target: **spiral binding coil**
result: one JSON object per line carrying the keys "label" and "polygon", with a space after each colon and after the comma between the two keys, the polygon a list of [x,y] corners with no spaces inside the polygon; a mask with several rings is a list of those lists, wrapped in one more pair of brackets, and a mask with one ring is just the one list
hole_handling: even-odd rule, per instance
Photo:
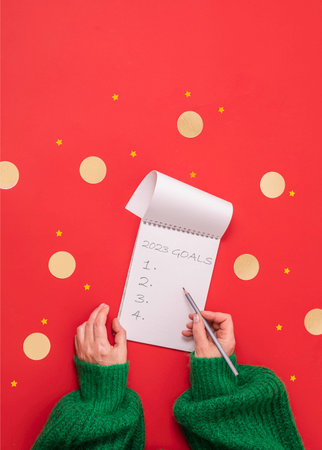
{"label": "spiral binding coil", "polygon": [[169,229],[183,232],[195,235],[206,237],[213,239],[219,239],[219,237],[215,236],[210,233],[202,232],[179,226],[166,223],[165,222],[148,219],[142,219],[143,223],[146,224],[154,226],[158,226],[160,227]]}

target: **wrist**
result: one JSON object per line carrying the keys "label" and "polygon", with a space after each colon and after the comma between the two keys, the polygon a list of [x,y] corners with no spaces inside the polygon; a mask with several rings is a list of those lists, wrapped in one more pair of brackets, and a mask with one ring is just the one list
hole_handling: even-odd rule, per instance
{"label": "wrist", "polygon": [[107,366],[103,366],[86,362],[81,360],[74,354],[74,361],[76,366],[80,389],[80,393],[83,400],[93,404],[93,408],[97,410],[112,411],[116,410],[123,401],[126,389],[128,376],[129,362]]}
{"label": "wrist", "polygon": [[[223,396],[231,393],[237,388],[237,378],[232,372],[223,357],[213,357],[209,358],[205,357],[196,357],[193,351],[190,356],[190,380],[193,397],[197,400],[204,400],[213,397]],[[237,361],[235,353],[229,356],[229,358],[237,369]]]}

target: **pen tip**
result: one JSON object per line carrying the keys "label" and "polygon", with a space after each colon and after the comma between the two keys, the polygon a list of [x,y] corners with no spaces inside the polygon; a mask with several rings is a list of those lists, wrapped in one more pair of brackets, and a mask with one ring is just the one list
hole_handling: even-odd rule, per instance
{"label": "pen tip", "polygon": [[186,295],[187,292],[183,286],[183,290]]}

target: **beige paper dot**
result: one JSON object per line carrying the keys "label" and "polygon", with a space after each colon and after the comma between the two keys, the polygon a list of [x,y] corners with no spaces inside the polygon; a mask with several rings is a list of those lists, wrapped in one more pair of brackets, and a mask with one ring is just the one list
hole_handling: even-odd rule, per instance
{"label": "beige paper dot", "polygon": [[40,360],[46,357],[50,350],[50,342],[47,336],[42,333],[36,333],[29,334],[24,341],[23,346],[23,350],[27,357],[33,360]]}
{"label": "beige paper dot", "polygon": [[3,189],[9,189],[13,187],[17,184],[19,177],[19,172],[16,166],[12,163],[8,161],[0,161],[0,188]]}
{"label": "beige paper dot", "polygon": [[179,132],[185,137],[189,138],[193,138],[199,135],[203,128],[203,122],[201,116],[197,113],[193,111],[186,111],[180,115],[177,121],[177,127]]}
{"label": "beige paper dot", "polygon": [[306,329],[309,333],[314,335],[318,335],[322,334],[322,309],[311,309],[306,315],[304,320],[304,324]]}
{"label": "beige paper dot", "polygon": [[63,279],[67,278],[72,275],[76,267],[76,263],[74,257],[69,253],[65,251],[58,251],[51,256],[48,263],[49,269],[52,275],[58,278]]}
{"label": "beige paper dot", "polygon": [[95,156],[91,156],[86,158],[81,162],[80,169],[80,174],[83,179],[87,182],[92,184],[96,184],[100,182],[105,178],[107,169],[105,163],[101,158]]}
{"label": "beige paper dot", "polygon": [[243,280],[248,280],[252,279],[258,274],[259,270],[259,263],[256,257],[250,254],[243,254],[236,258],[236,259],[234,263],[234,272],[238,278],[242,279]]}
{"label": "beige paper dot", "polygon": [[268,172],[262,176],[260,183],[260,188],[262,192],[266,197],[273,198],[279,197],[284,191],[285,187],[285,181],[283,177],[279,173],[275,172]]}

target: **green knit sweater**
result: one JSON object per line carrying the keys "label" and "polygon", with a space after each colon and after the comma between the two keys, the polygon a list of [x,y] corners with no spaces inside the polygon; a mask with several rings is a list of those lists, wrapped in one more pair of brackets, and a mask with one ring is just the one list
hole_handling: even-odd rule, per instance
{"label": "green knit sweater", "polygon": [[[285,387],[278,377],[269,369],[259,366],[237,365],[235,353],[230,358],[239,371],[238,378],[233,375],[223,358],[196,358],[193,352],[190,356],[190,375],[191,387],[176,400],[173,409],[174,416],[181,426],[191,448],[196,450],[211,449],[275,449],[304,449],[291,412]],[[68,448],[89,449],[144,449],[145,439],[143,410],[139,396],[126,386],[129,366],[128,362],[124,364],[104,367],[83,362],[75,355],[74,359],[78,374],[80,388],[66,395],[56,404],[32,449],[64,449]]]}

